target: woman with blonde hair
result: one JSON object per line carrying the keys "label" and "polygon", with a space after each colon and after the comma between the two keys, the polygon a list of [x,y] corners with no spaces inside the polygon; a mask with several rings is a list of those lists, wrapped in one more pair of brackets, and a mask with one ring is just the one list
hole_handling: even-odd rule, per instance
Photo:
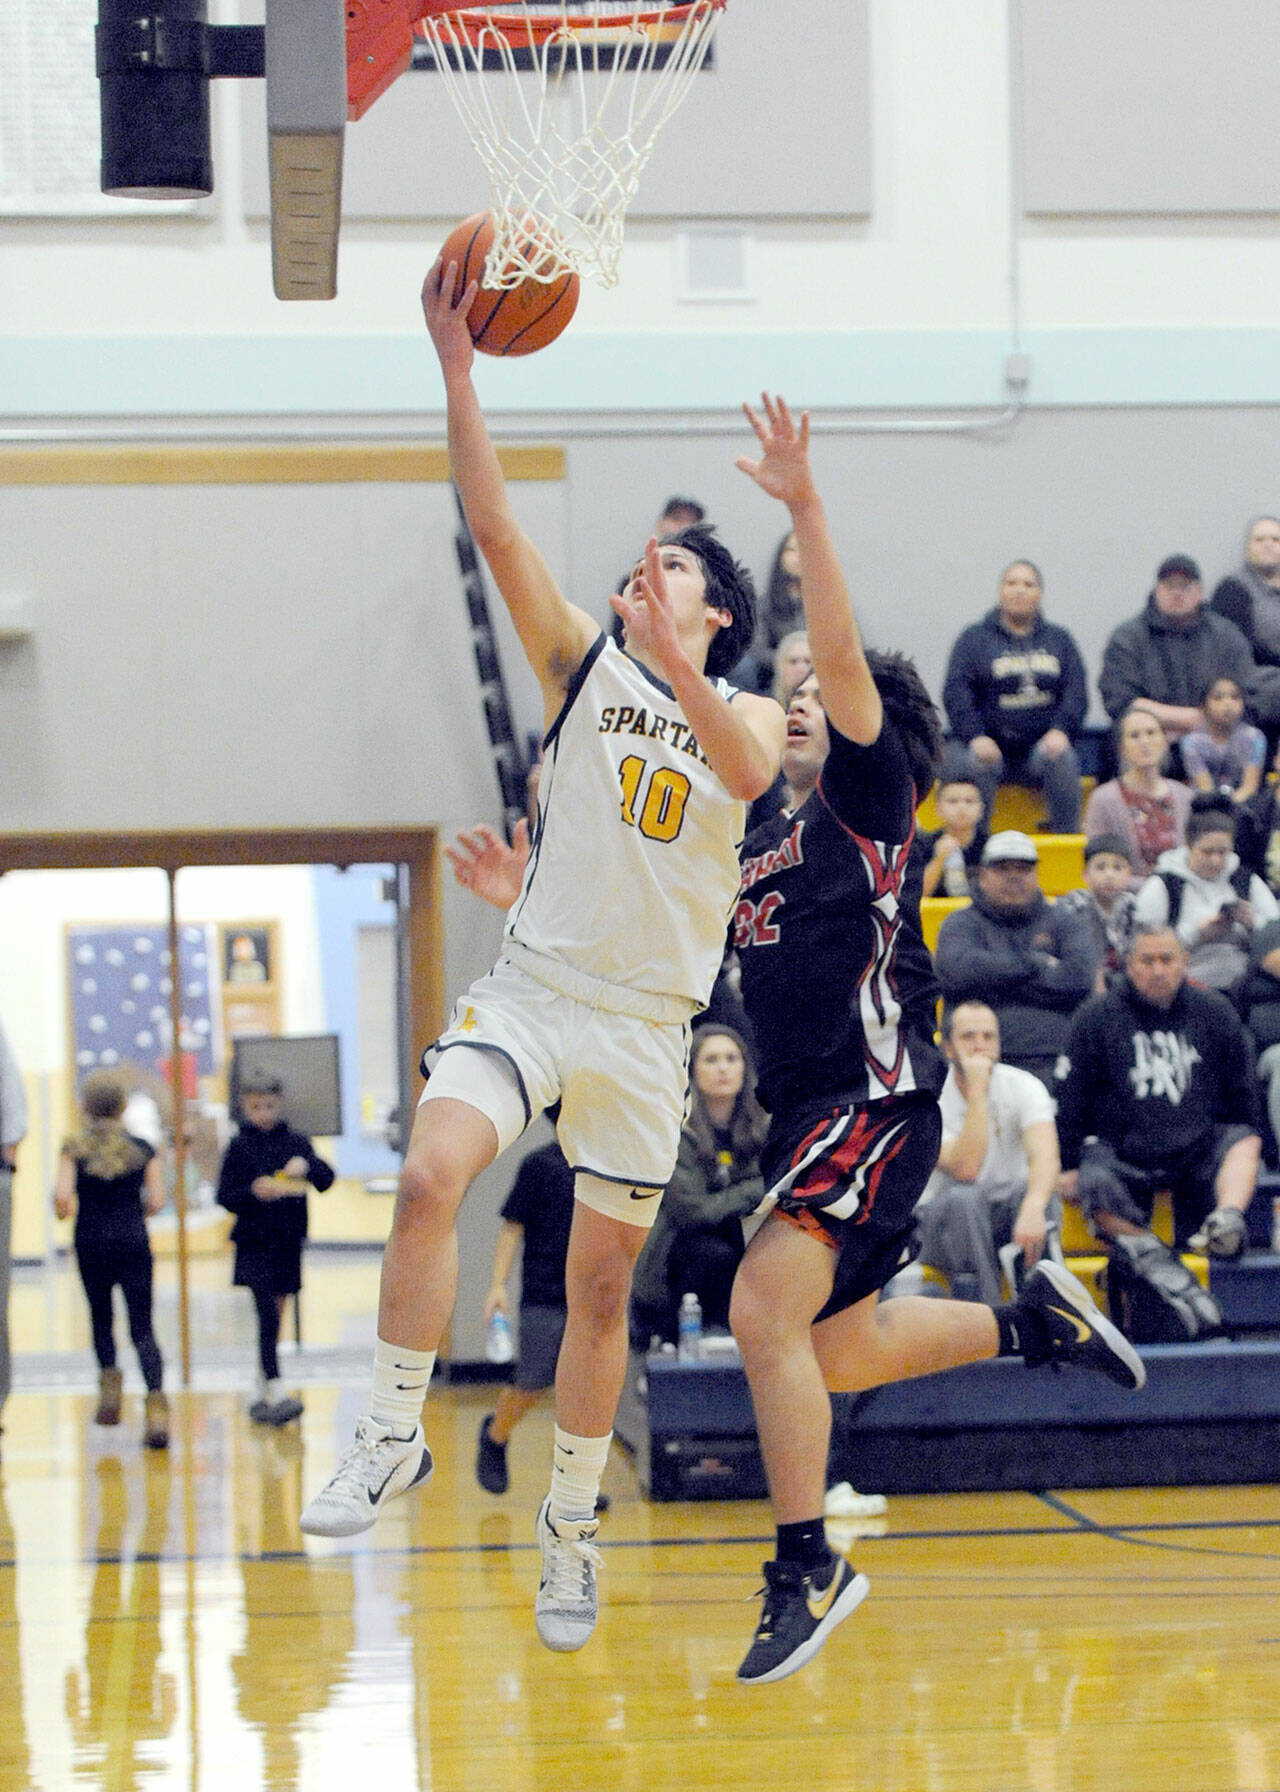
{"label": "woman with blonde hair", "polygon": [[95,1070],[86,1077],[81,1096],[83,1123],[79,1132],[64,1143],[54,1197],[55,1210],[61,1219],[75,1218],[74,1248],[90,1312],[94,1348],[100,1369],[100,1394],[95,1424],[118,1425],[121,1416],[122,1374],[117,1364],[113,1324],[113,1290],[119,1284],[125,1300],[131,1336],[146,1385],[144,1443],[152,1450],[168,1446],[168,1402],[162,1390],[163,1360],[152,1329],[153,1260],[144,1215],[159,1212],[166,1200],[159,1161],[150,1145],[128,1133],[121,1121],[128,1095],[124,1077],[112,1070]]}

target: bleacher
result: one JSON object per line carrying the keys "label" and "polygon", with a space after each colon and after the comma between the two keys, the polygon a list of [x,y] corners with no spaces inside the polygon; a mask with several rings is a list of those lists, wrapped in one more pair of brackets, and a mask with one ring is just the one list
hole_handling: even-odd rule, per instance
{"label": "bleacher", "polygon": [[[888,1494],[1028,1488],[1269,1482],[1280,1479],[1280,1256],[1271,1251],[1274,1204],[1280,1197],[1280,1174],[1264,1172],[1249,1213],[1250,1245],[1234,1262],[1184,1253],[1184,1262],[1215,1297],[1223,1313],[1226,1337],[1185,1344],[1142,1346],[1149,1382],[1137,1395],[1082,1372],[1029,1371],[1017,1360],[983,1362],[857,1396],[837,1395],[835,1478]],[[766,1489],[747,1380],[727,1338],[713,1356],[690,1364],[667,1354],[633,1357],[615,1431],[633,1453],[641,1483],[654,1500],[764,1496]],[[1050,898],[1082,885],[1085,836],[1044,833],[1046,812],[1037,792],[1003,785],[995,802],[990,831],[1017,827],[1037,840],[1041,889]],[[1106,1310],[1105,1259],[1076,1207],[1065,1207],[1061,1241],[1068,1265]],[[968,898],[930,898],[922,903],[923,934],[932,951],[944,916],[967,905]],[[1172,1242],[1172,1214],[1168,1197],[1159,1197],[1152,1228]],[[939,825],[930,797],[919,811],[923,828]]]}
{"label": "bleacher", "polygon": [[[1142,1346],[1149,1383],[1133,1395],[1096,1376],[1073,1371],[1029,1371],[1016,1359],[978,1363],[856,1396],[836,1396],[838,1449],[836,1477],[868,1490],[898,1494],[1071,1486],[1239,1484],[1280,1479],[1280,1257],[1270,1251],[1273,1203],[1280,1194],[1280,1175],[1264,1175],[1250,1210],[1250,1248],[1236,1261],[1188,1257],[1223,1309],[1226,1337],[1186,1344]],[[653,1500],[763,1497],[765,1486],[747,1381],[735,1352],[725,1350],[692,1364],[664,1354],[633,1358],[616,1425],[617,1436],[634,1454],[640,1482]],[[1068,1231],[1070,1266],[1099,1294],[1103,1260],[1084,1229]],[[1156,1220],[1167,1231],[1167,1204]]]}
{"label": "bleacher", "polygon": [[[1043,831],[1048,814],[1038,792],[1008,784],[999,788],[993,807],[990,832],[1016,828],[1035,839],[1039,855],[1038,881],[1045,896],[1052,898],[1083,885],[1085,836],[1081,834],[1055,834]],[[921,902],[922,933],[930,952],[935,948],[939,929],[946,915],[968,905],[968,897],[929,897]],[[919,806],[918,825],[923,829],[935,829],[939,825],[932,794]],[[1086,795],[1093,786],[1093,778],[1082,779]]]}

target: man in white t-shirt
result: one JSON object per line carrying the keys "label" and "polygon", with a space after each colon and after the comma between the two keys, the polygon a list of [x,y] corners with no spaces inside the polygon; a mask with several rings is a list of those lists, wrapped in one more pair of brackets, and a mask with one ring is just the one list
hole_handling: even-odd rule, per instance
{"label": "man in white t-shirt", "polygon": [[1011,1241],[1021,1249],[1024,1267],[1029,1269],[1044,1253],[1048,1227],[1061,1210],[1054,1193],[1060,1167],[1053,1101],[1038,1077],[1000,1061],[1000,1030],[994,1011],[984,1003],[968,1000],[948,1010],[943,1020],[944,1048],[950,1067],[940,1096],[943,1136],[937,1168],[925,1190],[917,1215],[922,1241],[920,1262],[946,1273],[953,1296],[998,1305],[1003,1298],[998,1252]]}

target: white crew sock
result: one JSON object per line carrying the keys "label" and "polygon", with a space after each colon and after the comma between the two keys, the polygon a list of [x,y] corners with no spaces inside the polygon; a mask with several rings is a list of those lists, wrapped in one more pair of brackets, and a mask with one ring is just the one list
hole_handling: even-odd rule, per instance
{"label": "white crew sock", "polygon": [[556,1425],[549,1511],[550,1518],[583,1521],[595,1518],[596,1500],[612,1437],[612,1431],[598,1437],[583,1438],[567,1432]]}
{"label": "white crew sock", "polygon": [[423,1404],[436,1359],[436,1351],[416,1351],[387,1343],[379,1337],[376,1342],[372,1389],[369,1412],[376,1422],[389,1428],[398,1437],[409,1439],[420,1420]]}

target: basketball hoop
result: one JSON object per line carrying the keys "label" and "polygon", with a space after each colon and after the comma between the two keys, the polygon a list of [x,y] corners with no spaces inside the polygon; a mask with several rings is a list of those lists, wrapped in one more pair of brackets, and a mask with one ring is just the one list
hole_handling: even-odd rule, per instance
{"label": "basketball hoop", "polygon": [[489,175],[496,232],[486,263],[485,286],[515,287],[527,278],[548,283],[572,268],[609,286],[616,284],[625,213],[660,131],[684,98],[706,58],[724,0],[629,0],[518,0],[446,11],[447,0],[428,0],[414,30],[431,46],[438,71]]}

